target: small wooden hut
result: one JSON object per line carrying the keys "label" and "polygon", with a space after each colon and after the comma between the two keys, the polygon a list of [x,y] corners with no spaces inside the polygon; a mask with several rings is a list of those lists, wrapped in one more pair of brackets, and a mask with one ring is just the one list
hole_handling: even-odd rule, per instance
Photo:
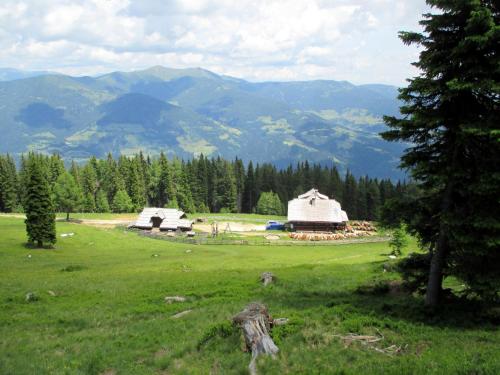
{"label": "small wooden hut", "polygon": [[154,228],[159,228],[160,231],[175,231],[179,229],[183,231],[188,231],[192,230],[193,221],[186,218],[186,214],[182,211],[176,209],[148,207],[143,209],[135,223],[131,226],[137,228],[150,230]]}
{"label": "small wooden hut", "polygon": [[316,188],[311,190],[288,202],[288,217],[287,228],[293,231],[317,231],[326,232],[344,228],[348,220],[347,213],[341,209],[340,203],[333,199],[329,199],[328,196],[321,194]]}

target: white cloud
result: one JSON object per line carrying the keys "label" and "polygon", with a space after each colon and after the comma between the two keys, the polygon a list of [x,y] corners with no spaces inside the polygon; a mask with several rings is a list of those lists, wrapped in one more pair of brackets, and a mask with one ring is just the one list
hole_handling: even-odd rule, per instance
{"label": "white cloud", "polygon": [[64,35],[73,30],[78,23],[80,17],[81,17],[84,10],[81,6],[75,5],[64,5],[56,8],[48,12],[44,18],[45,28],[45,33],[52,36],[57,35]]}
{"label": "white cloud", "polygon": [[58,71],[75,74],[92,74],[114,70],[131,70],[159,64],[175,67],[201,66],[221,74],[228,74],[252,80],[279,80],[322,79],[348,80],[358,83],[376,82],[403,84],[404,78],[416,72],[409,64],[416,59],[416,48],[404,46],[397,38],[398,30],[417,30],[420,14],[428,10],[424,0],[411,0],[396,2],[388,0],[241,0],[237,2],[229,0],[40,0],[2,0],[0,7],[0,59],[5,66]]}

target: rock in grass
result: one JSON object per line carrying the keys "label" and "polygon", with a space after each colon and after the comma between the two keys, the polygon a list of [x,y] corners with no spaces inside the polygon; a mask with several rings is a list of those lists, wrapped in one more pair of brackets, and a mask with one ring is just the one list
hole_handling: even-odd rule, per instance
{"label": "rock in grass", "polygon": [[28,292],[25,297],[26,302],[30,302],[29,303],[38,301],[39,299],[39,297],[33,292]]}
{"label": "rock in grass", "polygon": [[288,318],[277,318],[272,321],[274,327],[275,326],[279,326],[287,324],[289,320]]}
{"label": "rock in grass", "polygon": [[165,300],[166,303],[171,304],[177,302],[184,302],[187,300],[186,297],[180,296],[166,296],[164,300]]}

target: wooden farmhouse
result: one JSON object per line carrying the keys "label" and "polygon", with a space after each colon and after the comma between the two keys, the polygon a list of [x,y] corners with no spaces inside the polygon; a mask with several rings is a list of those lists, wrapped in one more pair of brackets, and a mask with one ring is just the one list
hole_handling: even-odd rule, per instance
{"label": "wooden farmhouse", "polygon": [[148,207],[143,209],[135,223],[131,226],[136,228],[150,230],[154,228],[159,228],[160,231],[175,231],[177,230],[188,231],[192,230],[193,221],[187,219],[184,212],[176,209]]}
{"label": "wooden farmhouse", "polygon": [[287,227],[293,231],[332,231],[338,229],[344,228],[348,220],[347,213],[341,209],[340,203],[333,199],[329,199],[328,196],[321,194],[316,188],[311,190],[288,202],[288,216]]}

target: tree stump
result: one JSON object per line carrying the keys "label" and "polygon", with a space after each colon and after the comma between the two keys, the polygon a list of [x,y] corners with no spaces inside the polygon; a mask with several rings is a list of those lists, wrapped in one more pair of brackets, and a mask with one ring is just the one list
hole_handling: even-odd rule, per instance
{"label": "tree stump", "polygon": [[275,277],[273,273],[269,272],[264,272],[263,274],[262,272],[260,279],[264,286],[266,286],[271,283],[275,280]]}
{"label": "tree stump", "polygon": [[252,352],[252,359],[249,365],[250,373],[253,375],[257,373],[255,361],[258,356],[262,354],[274,356],[279,350],[273,341],[269,334],[270,328],[273,321],[268,312],[267,308],[263,305],[259,303],[251,303],[241,312],[233,318],[233,323],[240,327],[243,332],[245,340],[246,348]]}

